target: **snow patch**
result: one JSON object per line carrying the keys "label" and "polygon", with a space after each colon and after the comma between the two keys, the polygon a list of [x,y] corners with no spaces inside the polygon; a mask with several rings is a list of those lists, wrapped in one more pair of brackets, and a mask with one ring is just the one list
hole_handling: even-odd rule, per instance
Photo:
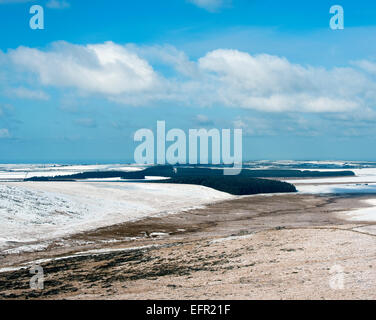
{"label": "snow patch", "polygon": [[371,222],[376,221],[376,199],[368,199],[362,201],[366,203],[366,204],[372,206],[367,208],[363,208],[351,211],[345,213],[345,216],[348,220],[353,221],[369,221]]}

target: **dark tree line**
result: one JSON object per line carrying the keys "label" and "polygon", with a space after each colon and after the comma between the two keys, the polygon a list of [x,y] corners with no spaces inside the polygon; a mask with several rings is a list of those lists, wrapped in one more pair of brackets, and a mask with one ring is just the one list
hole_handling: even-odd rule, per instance
{"label": "dark tree line", "polygon": [[170,179],[161,181],[149,181],[145,180],[145,182],[152,183],[158,182],[167,183],[190,184],[202,185],[226,192],[236,195],[243,195],[263,193],[296,192],[296,188],[291,184],[275,180],[259,178],[307,178],[322,177],[345,176],[354,176],[353,171],[343,171],[329,172],[301,170],[279,169],[257,170],[243,169],[239,175],[231,176],[223,175],[223,167],[219,166],[219,168],[185,167],[181,165],[174,166],[168,165],[161,165],[148,167],[142,170],[129,172],[121,171],[90,171],[77,174],[51,177],[35,177],[24,180],[27,181],[72,181],[86,179],[117,178],[128,179],[144,180],[146,176],[157,176],[170,177]]}
{"label": "dark tree line", "polygon": [[295,192],[297,191],[294,185],[288,183],[275,180],[252,178],[240,175],[238,176],[223,176],[186,176],[174,177],[168,180],[161,181],[164,183],[189,184],[201,185],[225,192],[235,195],[247,195],[265,193],[280,193]]}

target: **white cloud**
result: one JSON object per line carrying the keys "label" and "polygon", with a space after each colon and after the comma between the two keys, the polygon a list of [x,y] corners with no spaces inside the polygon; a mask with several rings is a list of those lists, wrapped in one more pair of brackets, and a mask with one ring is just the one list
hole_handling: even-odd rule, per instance
{"label": "white cloud", "polygon": [[275,136],[285,134],[294,131],[296,135],[312,136],[318,134],[317,128],[324,127],[318,125],[316,116],[312,119],[307,119],[299,113],[289,114],[287,113],[273,117],[266,117],[257,113],[252,116],[247,116],[236,119],[232,122],[233,127],[243,129],[243,134],[249,136]]}
{"label": "white cloud", "polygon": [[376,107],[376,82],[372,75],[359,69],[347,67],[326,69],[321,67],[305,66],[292,63],[285,58],[266,54],[254,55],[236,50],[222,49],[211,51],[196,61],[192,61],[185,53],[170,46],[151,46],[120,45],[110,42],[102,44],[75,45],[64,42],[59,42],[44,50],[22,47],[8,52],[5,56],[22,72],[28,71],[37,76],[40,84],[47,86],[74,88],[83,93],[102,95],[112,101],[129,105],[151,105],[161,102],[181,105],[238,107],[269,112],[287,112],[330,113],[353,112],[357,110],[369,110]]}
{"label": "white cloud", "polygon": [[46,4],[47,7],[53,9],[63,9],[68,8],[70,7],[70,3],[64,0],[49,0]]}
{"label": "white cloud", "polygon": [[171,67],[180,74],[186,76],[198,76],[198,68],[197,64],[190,60],[186,53],[178,50],[174,47],[170,45],[166,45],[162,46],[158,45],[152,46],[144,46],[138,47],[134,45],[128,45],[127,48],[128,48],[150,62],[152,64],[164,64]]}
{"label": "white cloud", "polygon": [[[68,8],[70,7],[70,3],[68,1],[64,0],[49,0],[46,2],[46,6],[51,9],[63,9]],[[34,0],[0,0],[0,5],[3,4],[9,4],[24,3],[31,2]]]}
{"label": "white cloud", "polygon": [[19,47],[18,49],[10,51],[9,55],[13,63],[22,68],[37,74],[42,85],[50,85],[60,87],[74,87],[89,92],[107,94],[119,94],[127,92],[136,92],[151,88],[156,80],[156,75],[148,62],[142,59],[122,46],[109,42],[102,44],[88,45],[84,46],[71,44],[64,42],[58,42],[53,44],[52,48],[48,51],[43,51],[25,47]]}
{"label": "white cloud", "polygon": [[0,0],[0,4],[7,4],[20,3],[24,3],[34,1],[32,0]]}
{"label": "white cloud", "polygon": [[218,101],[228,105],[267,111],[295,111],[318,112],[336,112],[353,110],[362,106],[363,101],[357,97],[370,93],[371,89],[376,87],[374,82],[370,88],[368,79],[362,74],[349,68],[337,68],[330,70],[322,68],[306,67],[290,63],[287,59],[264,54],[253,56],[247,53],[234,50],[225,50],[221,49],[210,52],[198,61],[201,69],[211,72],[218,89]]}
{"label": "white cloud", "polygon": [[195,122],[200,125],[207,126],[213,125],[214,124],[213,120],[212,120],[208,117],[206,115],[198,114],[195,118]]}
{"label": "white cloud", "polygon": [[191,3],[199,7],[211,12],[214,12],[226,5],[231,1],[227,0],[187,0]]}
{"label": "white cloud", "polygon": [[366,60],[359,60],[361,61],[357,61],[353,62],[353,64],[359,67],[365,71],[370,73],[372,74],[376,74],[376,63]]}
{"label": "white cloud", "polygon": [[11,88],[4,90],[7,95],[12,97],[15,96],[19,98],[25,99],[38,100],[49,100],[49,95],[43,91],[39,90],[33,90],[23,87],[20,87],[16,88]]}
{"label": "white cloud", "polygon": [[0,130],[0,139],[6,139],[11,137],[10,133],[9,133],[8,129],[3,128],[1,129]]}

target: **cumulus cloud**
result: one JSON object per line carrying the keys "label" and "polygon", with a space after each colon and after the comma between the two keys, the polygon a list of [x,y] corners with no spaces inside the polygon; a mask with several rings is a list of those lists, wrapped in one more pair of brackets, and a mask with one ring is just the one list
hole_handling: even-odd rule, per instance
{"label": "cumulus cloud", "polygon": [[39,85],[72,88],[87,94],[99,94],[112,101],[129,105],[150,105],[161,102],[197,106],[218,106],[237,107],[269,112],[343,113],[358,110],[369,110],[376,107],[376,83],[373,75],[358,68],[344,67],[331,69],[295,64],[283,57],[264,54],[254,55],[236,50],[220,49],[209,52],[196,61],[191,60],[187,54],[170,46],[149,46],[121,45],[110,42],[102,44],[75,45],[64,42],[58,42],[43,50],[24,47],[8,51],[5,56],[19,71],[34,74],[39,81]]}
{"label": "cumulus cloud", "polygon": [[359,95],[368,95],[375,86],[369,86],[369,80],[362,74],[349,68],[336,68],[329,70],[322,68],[306,67],[290,63],[287,59],[264,54],[253,56],[247,53],[234,50],[226,50],[220,49],[210,52],[199,60],[200,68],[212,73],[213,78],[219,90],[218,101],[230,106],[237,106],[266,111],[295,111],[318,112],[336,112],[353,110],[362,106],[363,101],[359,99]]}
{"label": "cumulus cloud", "polygon": [[102,44],[88,45],[84,46],[71,44],[64,42],[58,42],[53,44],[50,50],[46,51],[24,47],[20,47],[16,50],[10,50],[9,57],[14,64],[38,75],[40,82],[44,85],[50,85],[60,87],[73,87],[89,92],[107,94],[118,94],[129,92],[141,91],[152,87],[156,79],[156,75],[148,62],[142,59],[122,46],[109,42]]}

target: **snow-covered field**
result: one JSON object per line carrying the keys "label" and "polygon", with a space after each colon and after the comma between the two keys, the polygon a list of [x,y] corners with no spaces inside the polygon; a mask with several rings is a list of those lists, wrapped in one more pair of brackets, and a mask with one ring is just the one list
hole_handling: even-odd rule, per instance
{"label": "snow-covered field", "polygon": [[317,184],[304,184],[300,185],[296,185],[298,192],[308,194],[361,194],[359,193],[368,194],[376,194],[376,184],[321,184],[323,185]]}
{"label": "snow-covered field", "polygon": [[[355,176],[337,177],[302,179],[289,179],[285,181],[294,184],[300,193],[318,194],[341,193],[376,193],[376,168],[364,168],[360,169],[351,169],[355,174]],[[319,170],[322,171],[338,171],[337,169],[335,170]]]}
{"label": "snow-covered field", "polygon": [[[216,201],[232,198],[232,196],[206,187],[189,185],[151,184],[133,182],[129,183],[119,178],[101,179],[90,179],[74,182],[23,182],[23,179],[38,176],[54,176],[74,174],[91,171],[105,171],[112,170],[135,171],[144,169],[138,166],[117,164],[101,165],[76,165],[0,164],[0,253],[34,250],[46,246],[46,240],[127,221],[139,219],[153,215],[170,214]],[[165,177],[146,177],[146,180],[161,180]],[[6,250],[11,247],[12,251]]]}
{"label": "snow-covered field", "polygon": [[[216,201],[234,198],[231,195],[201,186],[164,184],[128,183],[114,179],[95,179],[73,182],[21,182],[25,177],[66,175],[79,173],[84,171],[115,170],[133,171],[142,169],[141,167],[129,165],[75,165],[71,166],[57,165],[0,165],[0,253],[27,251],[45,246],[48,240],[75,233],[155,215],[170,214]],[[375,194],[376,200],[376,168],[371,168],[369,163],[364,164],[344,162],[326,163],[312,162],[312,166],[336,166],[336,169],[317,168],[322,171],[344,170],[341,166],[357,166],[357,169],[348,169],[355,172],[356,176],[352,177],[306,179],[292,179],[288,181],[296,185],[299,192],[313,194],[346,193],[362,193]],[[376,201],[367,203],[372,207],[355,211],[349,213],[348,218],[358,220],[376,220]],[[280,162],[286,165],[293,169],[294,162]],[[155,180],[163,177],[147,177]],[[6,251],[11,247],[13,251]],[[303,162],[306,167],[308,162]],[[262,162],[261,167],[266,164]]]}
{"label": "snow-covered field", "polygon": [[[375,194],[375,199],[371,199],[365,200],[369,208],[363,208],[346,212],[346,213],[342,216],[351,221],[376,221],[376,168],[363,168],[359,169],[351,169],[355,174],[357,176],[347,177],[319,178],[313,179],[288,180],[287,182],[294,183],[299,193],[314,194]],[[321,170],[324,171],[337,171],[335,170]]]}
{"label": "snow-covered field", "polygon": [[117,170],[118,171],[138,171],[144,169],[138,166],[117,164],[105,165],[66,165],[50,164],[46,165],[32,164],[34,165],[26,164],[0,164],[0,181],[13,180],[22,180],[26,178],[37,177],[35,176],[44,177],[49,177],[56,176],[77,174],[82,172],[95,171]]}
{"label": "snow-covered field", "polygon": [[8,247],[17,244],[24,250],[29,250],[25,243],[50,239],[70,234],[154,215],[170,214],[216,201],[232,198],[231,195],[201,186],[187,185],[157,184],[113,182],[9,182],[0,184],[0,250],[4,251]]}
{"label": "snow-covered field", "polygon": [[372,221],[372,222],[376,221],[376,199],[369,199],[363,201],[370,207],[364,208],[363,208],[351,211],[345,213],[345,216],[348,220],[353,221]]}
{"label": "snow-covered field", "polygon": [[[376,168],[364,168],[360,169],[351,169],[355,174],[355,176],[333,177],[325,178],[303,179],[295,179],[287,180],[287,182],[300,185],[301,184],[315,184],[322,183],[320,184],[347,183],[351,184],[368,183],[376,183]],[[329,172],[338,171],[343,171],[338,169],[330,170],[325,170],[321,169],[315,171],[331,171]]]}

